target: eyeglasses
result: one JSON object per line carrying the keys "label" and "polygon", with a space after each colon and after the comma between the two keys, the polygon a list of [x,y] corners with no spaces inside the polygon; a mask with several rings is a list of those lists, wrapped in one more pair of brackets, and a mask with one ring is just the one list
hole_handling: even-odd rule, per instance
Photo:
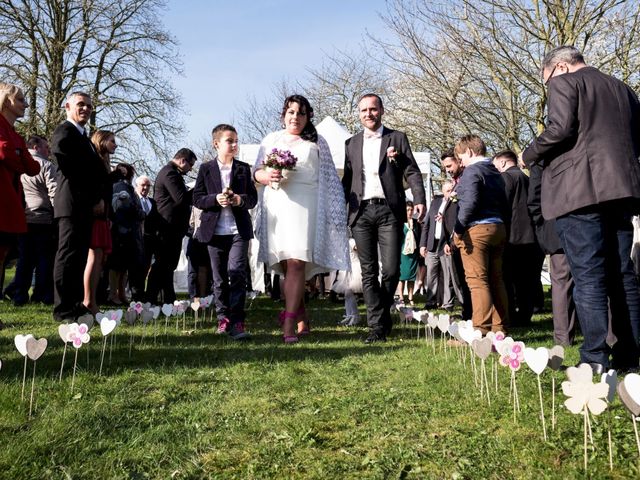
{"label": "eyeglasses", "polygon": [[558,64],[556,64],[551,71],[549,75],[545,81],[543,82],[545,86],[547,85],[549,81],[553,76],[554,73],[558,66]]}

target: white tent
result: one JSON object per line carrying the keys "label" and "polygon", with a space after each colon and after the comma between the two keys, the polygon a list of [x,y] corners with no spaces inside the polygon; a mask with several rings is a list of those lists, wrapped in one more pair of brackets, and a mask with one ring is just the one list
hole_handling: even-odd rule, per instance
{"label": "white tent", "polygon": [[339,124],[331,117],[327,115],[316,127],[318,133],[323,136],[329,145],[334,163],[339,174],[342,175],[342,171],[344,167],[345,147],[345,141],[352,136],[344,127]]}

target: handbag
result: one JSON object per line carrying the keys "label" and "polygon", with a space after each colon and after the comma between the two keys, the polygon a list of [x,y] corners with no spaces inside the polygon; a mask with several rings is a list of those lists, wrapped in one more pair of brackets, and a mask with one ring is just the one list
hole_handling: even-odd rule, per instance
{"label": "handbag", "polygon": [[412,255],[416,249],[416,241],[415,236],[413,230],[409,228],[406,235],[405,240],[404,246],[402,254],[407,255]]}

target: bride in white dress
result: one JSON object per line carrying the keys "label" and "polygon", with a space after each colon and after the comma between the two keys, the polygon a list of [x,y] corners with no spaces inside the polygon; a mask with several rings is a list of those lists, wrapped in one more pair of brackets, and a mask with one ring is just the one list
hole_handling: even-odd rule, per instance
{"label": "bride in white dress", "polygon": [[[326,141],[317,132],[311,121],[313,110],[305,96],[293,95],[285,100],[282,115],[284,130],[268,134],[262,142],[255,166],[254,179],[265,187],[261,193],[256,222],[256,233],[261,245],[257,260],[268,264],[271,270],[284,276],[285,311],[281,315],[285,343],[294,343],[298,341],[298,335],[310,333],[303,300],[306,280],[319,273],[349,269],[348,243],[346,219],[346,204],[343,191]],[[273,148],[290,151],[298,159],[295,170],[280,171],[263,168],[263,161]],[[273,183],[278,183],[278,188],[273,188]]]}

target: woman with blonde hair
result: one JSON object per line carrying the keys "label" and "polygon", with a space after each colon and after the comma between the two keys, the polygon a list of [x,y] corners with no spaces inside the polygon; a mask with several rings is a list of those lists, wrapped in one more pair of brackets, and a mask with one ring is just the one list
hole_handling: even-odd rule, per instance
{"label": "woman with blonde hair", "polygon": [[7,83],[0,83],[0,205],[3,205],[0,209],[0,268],[4,269],[4,261],[10,249],[17,241],[17,235],[27,231],[26,221],[22,199],[22,184],[20,178],[21,173],[33,176],[40,172],[40,164],[34,160],[28,150],[24,139],[16,132],[14,125],[17,119],[23,117],[27,104],[22,90],[15,85]]}

